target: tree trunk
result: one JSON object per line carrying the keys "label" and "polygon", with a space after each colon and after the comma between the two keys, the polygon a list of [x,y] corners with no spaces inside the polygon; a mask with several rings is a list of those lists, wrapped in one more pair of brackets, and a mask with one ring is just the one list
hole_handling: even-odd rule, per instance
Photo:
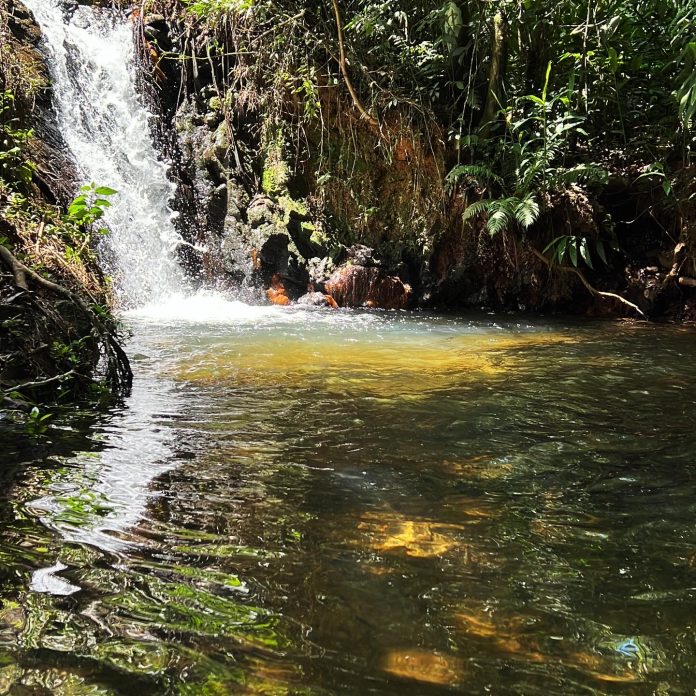
{"label": "tree trunk", "polygon": [[492,34],[493,40],[487,93],[485,103],[480,122],[480,127],[484,137],[489,135],[498,118],[497,114],[505,105],[505,100],[503,92],[503,86],[507,61],[508,25],[502,11],[498,11],[493,20]]}

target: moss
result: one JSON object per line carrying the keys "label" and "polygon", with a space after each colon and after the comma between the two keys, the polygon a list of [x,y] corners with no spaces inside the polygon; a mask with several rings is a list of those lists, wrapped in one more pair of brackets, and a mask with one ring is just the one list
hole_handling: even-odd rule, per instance
{"label": "moss", "polygon": [[331,241],[330,237],[328,236],[325,231],[318,229],[313,225],[309,223],[303,223],[302,226],[303,231],[309,233],[309,241],[314,245],[318,247],[324,247],[330,245]]}
{"label": "moss", "polygon": [[262,139],[262,150],[264,154],[264,161],[262,175],[262,189],[267,195],[277,197],[288,196],[288,184],[291,172],[284,156],[284,129],[282,124],[267,124],[264,129],[264,135]]}
{"label": "moss", "polygon": [[287,195],[281,195],[278,200],[279,205],[283,211],[283,223],[288,225],[292,212],[296,213],[299,217],[304,218],[309,217],[309,211],[305,202],[301,200],[294,199]]}
{"label": "moss", "polygon": [[287,165],[275,151],[268,155],[265,161],[262,176],[262,187],[264,192],[268,195],[279,195],[287,189],[287,185],[289,178],[289,170]]}

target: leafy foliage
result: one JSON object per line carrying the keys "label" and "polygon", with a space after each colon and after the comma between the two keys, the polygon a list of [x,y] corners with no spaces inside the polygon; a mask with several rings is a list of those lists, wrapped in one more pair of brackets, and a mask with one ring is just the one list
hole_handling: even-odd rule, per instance
{"label": "leafy foliage", "polygon": [[14,103],[14,95],[10,90],[0,91],[0,176],[7,184],[19,184],[28,185],[31,181],[35,166],[26,156],[26,147],[33,134],[33,130],[20,128],[18,119],[10,117]]}
{"label": "leafy foliage", "polygon": [[69,261],[74,255],[78,257],[88,249],[94,233],[103,235],[109,233],[105,227],[96,227],[96,223],[103,218],[106,209],[112,205],[108,198],[118,193],[115,189],[105,186],[98,186],[93,182],[81,187],[79,195],[69,205],[67,211],[62,217],[62,232],[66,238],[66,255]]}

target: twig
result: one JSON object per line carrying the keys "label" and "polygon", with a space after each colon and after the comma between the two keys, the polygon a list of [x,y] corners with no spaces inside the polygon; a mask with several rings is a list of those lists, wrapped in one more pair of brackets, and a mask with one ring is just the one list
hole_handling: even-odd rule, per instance
{"label": "twig", "polygon": [[6,389],[4,393],[19,392],[29,389],[33,389],[43,387],[58,382],[63,382],[70,378],[76,377],[77,375],[74,370],[71,370],[66,373],[61,374],[44,380],[32,381],[18,385],[14,385]]}
{"label": "twig", "polygon": [[[647,318],[643,311],[636,305],[618,294],[599,290],[591,285],[582,272],[578,269],[567,266],[559,265],[557,269],[575,274],[588,291],[593,295],[599,296],[616,300],[635,311],[644,318]],[[533,254],[549,268],[551,267],[550,261],[536,249],[530,245],[529,248]]]}
{"label": "twig", "polygon": [[24,290],[28,290],[27,277],[38,285],[56,294],[65,298],[82,310],[92,326],[96,329],[106,351],[109,369],[107,375],[113,386],[117,386],[121,382],[128,390],[132,384],[132,373],[128,359],[125,353],[114,337],[112,331],[105,325],[97,314],[86,303],[82,298],[60,285],[41,276],[17,260],[14,256],[4,245],[0,245],[0,259],[12,270],[16,285]]}

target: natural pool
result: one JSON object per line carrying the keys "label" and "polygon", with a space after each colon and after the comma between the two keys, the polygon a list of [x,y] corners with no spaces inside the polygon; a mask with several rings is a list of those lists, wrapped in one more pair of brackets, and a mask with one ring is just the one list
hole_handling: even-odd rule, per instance
{"label": "natural pool", "polygon": [[229,304],[225,313],[196,310],[197,321],[183,321],[175,309],[130,317],[135,387],[126,404],[104,413],[56,412],[43,433],[0,424],[3,464],[0,474],[0,694],[615,694],[691,694],[696,683],[696,343],[692,329],[627,323],[546,321],[515,316],[439,317],[420,314],[281,310]]}

